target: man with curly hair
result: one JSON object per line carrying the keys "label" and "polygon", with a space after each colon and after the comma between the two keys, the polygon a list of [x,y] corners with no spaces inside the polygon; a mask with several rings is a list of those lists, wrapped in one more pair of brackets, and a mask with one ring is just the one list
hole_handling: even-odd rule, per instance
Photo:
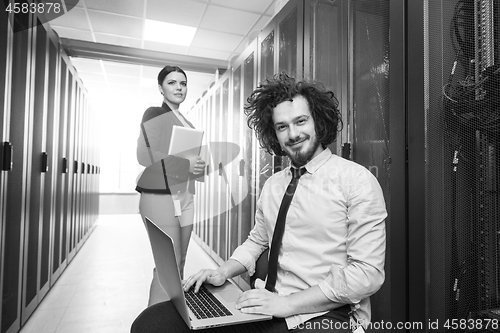
{"label": "man with curly hair", "polygon": [[[257,260],[265,250],[270,249],[267,281],[257,280],[256,288],[244,292],[237,302],[236,308],[245,313],[272,314],[273,320],[211,329],[220,332],[274,332],[299,331],[361,332],[371,319],[370,296],[380,288],[384,280],[386,209],[382,191],[375,177],[364,167],[333,154],[327,146],[334,142],[343,124],[334,93],[326,90],[321,84],[296,80],[282,73],[262,82],[248,99],[245,108],[248,125],[255,130],[262,148],[272,154],[289,157],[292,165],[271,176],[264,185],[257,204],[254,227],[245,242],[236,249],[231,258],[215,270],[202,270],[184,281],[185,291],[192,287],[197,291],[203,283],[220,286],[228,279],[244,273],[254,274]],[[177,320],[171,317],[162,326],[172,328]],[[284,208],[285,196],[290,203]],[[289,190],[292,183],[295,190]]]}

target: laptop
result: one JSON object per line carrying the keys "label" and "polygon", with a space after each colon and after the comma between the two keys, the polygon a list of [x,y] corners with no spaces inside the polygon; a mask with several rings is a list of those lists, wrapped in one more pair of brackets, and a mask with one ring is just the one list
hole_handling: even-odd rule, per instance
{"label": "laptop", "polygon": [[[245,314],[234,308],[236,301],[242,291],[238,286],[227,280],[223,286],[216,287],[209,284],[204,284],[202,290],[196,294],[192,291],[185,293],[183,289],[174,251],[173,240],[165,233],[152,221],[148,217],[144,217],[153,252],[157,272],[160,284],[183,319],[191,330],[202,329],[212,327],[231,325],[272,319],[271,315]],[[214,313],[210,315],[201,315],[195,312],[205,308],[212,309]],[[205,300],[200,301],[191,299],[197,296],[205,297]],[[188,306],[188,303],[196,303],[193,305]],[[210,301],[213,305],[207,306]]]}

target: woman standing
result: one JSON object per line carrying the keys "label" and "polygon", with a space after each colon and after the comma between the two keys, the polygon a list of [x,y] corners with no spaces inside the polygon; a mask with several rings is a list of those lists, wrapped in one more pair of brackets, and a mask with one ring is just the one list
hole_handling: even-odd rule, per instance
{"label": "woman standing", "polygon": [[[180,274],[182,279],[186,255],[193,226],[194,213],[193,208],[194,180],[203,181],[205,163],[199,156],[191,159],[186,159],[168,155],[168,148],[170,144],[172,130],[174,125],[189,127],[194,127],[178,110],[181,103],[185,100],[187,92],[187,77],[184,71],[176,66],[166,66],[158,73],[158,88],[163,97],[163,103],[161,107],[150,107],[144,113],[141,124],[141,132],[138,140],[137,151],[137,157],[140,164],[146,167],[138,182],[136,190],[141,193],[139,210],[142,218],[148,217],[173,239]],[[155,268],[151,285],[148,306],[169,299],[159,284]]]}

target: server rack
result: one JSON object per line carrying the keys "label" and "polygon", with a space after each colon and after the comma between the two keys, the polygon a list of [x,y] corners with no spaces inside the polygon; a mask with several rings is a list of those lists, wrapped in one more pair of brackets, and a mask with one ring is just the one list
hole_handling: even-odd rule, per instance
{"label": "server rack", "polygon": [[1,104],[0,122],[2,147],[0,153],[1,164],[0,179],[0,289],[1,301],[0,332],[5,333],[17,332],[37,307],[91,232],[98,213],[98,149],[90,124],[94,119],[87,98],[87,94],[68,57],[61,48],[57,35],[44,23],[46,18],[34,13],[13,13],[3,10],[0,31],[3,43],[0,48]]}

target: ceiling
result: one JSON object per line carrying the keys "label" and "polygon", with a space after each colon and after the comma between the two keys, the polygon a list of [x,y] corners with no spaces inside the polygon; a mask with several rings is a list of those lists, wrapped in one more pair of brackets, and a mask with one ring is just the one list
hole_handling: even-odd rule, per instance
{"label": "ceiling", "polygon": [[[157,105],[162,102],[156,84],[157,73],[165,64],[175,64],[186,70],[188,78],[188,96],[180,110],[188,110],[216,78],[220,74],[229,67],[231,61],[235,59],[268,23],[284,0],[107,0],[79,0],[75,7],[63,15],[49,22],[52,29],[57,32],[91,99],[99,105],[120,105],[137,108],[141,116],[146,106]],[[161,21],[190,26],[198,29],[190,46],[181,46],[149,41],[144,39],[144,23],[146,19]],[[176,31],[165,31],[167,35]]]}

